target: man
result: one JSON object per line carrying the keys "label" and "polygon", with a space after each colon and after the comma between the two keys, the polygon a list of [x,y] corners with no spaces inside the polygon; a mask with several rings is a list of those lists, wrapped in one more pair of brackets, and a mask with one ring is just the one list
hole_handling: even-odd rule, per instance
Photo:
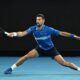
{"label": "man", "polygon": [[43,14],[38,14],[36,17],[36,25],[32,26],[28,29],[24,31],[15,32],[7,33],[9,34],[4,33],[8,36],[11,37],[22,37],[26,35],[31,34],[33,35],[37,43],[37,47],[33,49],[25,55],[23,56],[14,64],[3,73],[7,74],[11,74],[13,70],[19,66],[23,63],[24,63],[24,61],[29,59],[32,58],[37,57],[44,54],[44,55],[48,55],[49,56],[53,59],[54,59],[60,64],[67,67],[71,68],[75,70],[80,71],[80,67],[79,67],[72,63],[65,61],[64,59],[59,53],[54,46],[54,45],[51,39],[51,35],[55,36],[59,36],[60,35],[61,36],[74,38],[80,40],[80,37],[76,35],[66,32],[57,30],[46,25],[44,25],[45,21],[45,18]]}

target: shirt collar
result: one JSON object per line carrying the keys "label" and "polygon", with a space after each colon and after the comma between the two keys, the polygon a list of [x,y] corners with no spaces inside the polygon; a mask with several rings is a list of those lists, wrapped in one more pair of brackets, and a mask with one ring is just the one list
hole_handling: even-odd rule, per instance
{"label": "shirt collar", "polygon": [[[43,25],[41,30],[46,26],[44,25]],[[36,30],[38,30],[37,24],[36,26]]]}

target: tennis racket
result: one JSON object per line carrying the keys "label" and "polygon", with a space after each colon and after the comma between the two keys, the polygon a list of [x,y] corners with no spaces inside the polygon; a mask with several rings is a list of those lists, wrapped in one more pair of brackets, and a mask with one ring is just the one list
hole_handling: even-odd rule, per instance
{"label": "tennis racket", "polygon": [[9,35],[9,33],[1,27],[0,28],[0,33],[5,33],[3,34]]}

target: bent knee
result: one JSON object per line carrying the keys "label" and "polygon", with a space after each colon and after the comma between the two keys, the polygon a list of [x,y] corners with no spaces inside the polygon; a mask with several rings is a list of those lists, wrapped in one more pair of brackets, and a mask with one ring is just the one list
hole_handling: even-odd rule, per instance
{"label": "bent knee", "polygon": [[66,61],[60,61],[62,62],[57,62],[60,64],[64,66],[69,62]]}
{"label": "bent knee", "polygon": [[65,66],[69,66],[70,62],[64,61],[60,63],[61,65]]}
{"label": "bent knee", "polygon": [[37,57],[37,55],[31,54],[27,54],[21,58],[26,59]]}

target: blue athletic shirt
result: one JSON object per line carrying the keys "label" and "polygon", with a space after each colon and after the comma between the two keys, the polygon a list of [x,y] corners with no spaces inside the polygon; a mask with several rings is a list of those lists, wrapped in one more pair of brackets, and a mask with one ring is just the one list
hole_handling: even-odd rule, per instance
{"label": "blue athletic shirt", "polygon": [[58,36],[60,33],[60,31],[46,25],[44,25],[43,24],[42,29],[38,29],[37,25],[33,25],[35,26],[32,26],[26,30],[25,31],[29,34],[33,34],[34,37],[39,47],[44,50],[48,50],[54,47],[54,45],[51,39],[51,35]]}

